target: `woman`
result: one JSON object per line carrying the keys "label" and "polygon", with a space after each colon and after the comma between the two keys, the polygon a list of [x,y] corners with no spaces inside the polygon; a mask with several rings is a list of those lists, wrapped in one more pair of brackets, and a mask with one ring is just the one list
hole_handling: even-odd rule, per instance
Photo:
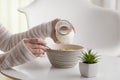
{"label": "woman", "polygon": [[47,37],[51,37],[55,43],[59,43],[59,42],[56,37],[55,34],[55,27],[56,23],[60,20],[58,19],[56,19],[50,22],[46,23],[36,26],[29,30],[25,32],[16,34],[13,35],[8,32],[3,25],[0,25],[0,49],[5,52],[4,54],[0,55],[0,70],[6,69],[11,67],[19,65],[25,63],[34,59],[37,57],[39,57],[42,53],[43,55],[46,50],[47,50],[45,41],[42,39],[45,39]]}

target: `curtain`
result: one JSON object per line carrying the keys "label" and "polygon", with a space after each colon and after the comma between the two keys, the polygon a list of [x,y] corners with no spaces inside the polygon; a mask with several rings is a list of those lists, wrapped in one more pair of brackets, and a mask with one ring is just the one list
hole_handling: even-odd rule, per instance
{"label": "curtain", "polygon": [[34,0],[0,0],[0,24],[1,22],[4,26],[5,25],[6,28],[13,33],[23,32],[23,31],[27,30],[27,24],[25,15],[19,12],[18,13],[18,9],[26,6],[32,1]]}

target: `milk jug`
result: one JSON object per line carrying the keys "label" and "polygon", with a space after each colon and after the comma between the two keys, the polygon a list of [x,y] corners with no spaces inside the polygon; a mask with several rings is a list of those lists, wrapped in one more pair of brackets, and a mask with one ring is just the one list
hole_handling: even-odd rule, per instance
{"label": "milk jug", "polygon": [[74,31],[72,27],[72,24],[66,20],[61,20],[57,22],[55,27],[56,31],[56,36],[59,41],[63,44],[71,44],[73,42],[74,36]]}

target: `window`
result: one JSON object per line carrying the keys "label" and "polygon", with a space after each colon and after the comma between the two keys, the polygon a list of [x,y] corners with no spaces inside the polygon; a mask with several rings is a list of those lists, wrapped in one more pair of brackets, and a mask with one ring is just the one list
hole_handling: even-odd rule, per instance
{"label": "window", "polygon": [[25,15],[19,12],[18,13],[18,8],[21,8],[27,5],[32,1],[34,0],[0,0],[0,24],[1,22],[4,26],[5,25],[6,28],[13,33],[16,33],[25,31],[27,28],[27,24]]}

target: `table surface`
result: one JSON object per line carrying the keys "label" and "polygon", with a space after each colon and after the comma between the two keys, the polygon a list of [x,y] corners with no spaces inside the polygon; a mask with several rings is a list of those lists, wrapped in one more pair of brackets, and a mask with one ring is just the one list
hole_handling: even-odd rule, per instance
{"label": "table surface", "polygon": [[23,65],[17,66],[19,67],[15,67],[12,69],[4,70],[2,71],[3,73],[8,75],[11,76],[19,78],[23,80],[119,80],[120,78],[120,58],[116,57],[108,56],[101,56],[101,59],[98,65],[98,75],[96,77],[90,78],[86,78],[81,76],[79,71],[79,67],[78,64],[74,67],[73,68],[61,69],[52,67],[47,57],[45,55],[44,57],[38,58],[35,60],[31,62],[27,63]]}

